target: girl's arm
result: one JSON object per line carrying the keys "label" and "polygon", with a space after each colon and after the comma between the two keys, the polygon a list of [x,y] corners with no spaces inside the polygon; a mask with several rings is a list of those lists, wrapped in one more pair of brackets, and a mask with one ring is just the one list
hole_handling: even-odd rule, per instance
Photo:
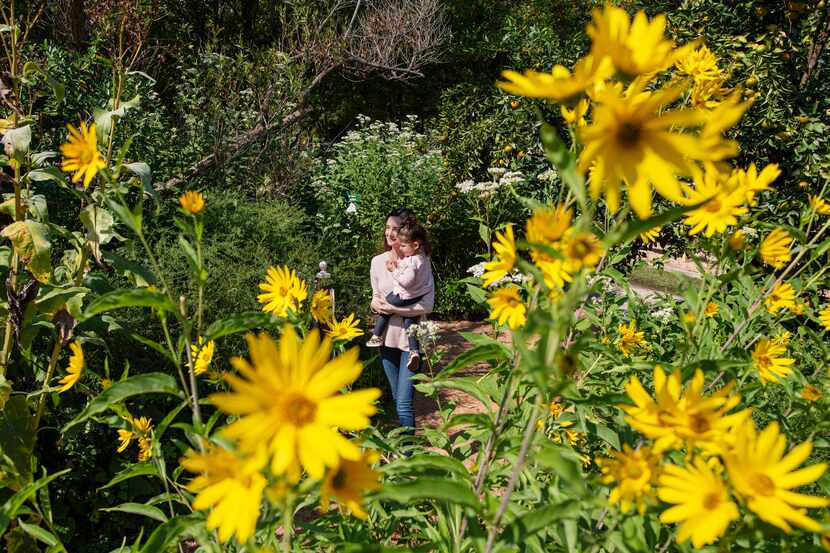
{"label": "girl's arm", "polygon": [[393,278],[398,285],[405,289],[410,287],[415,283],[417,276],[417,270],[412,260],[410,259],[400,261],[397,269],[393,273]]}

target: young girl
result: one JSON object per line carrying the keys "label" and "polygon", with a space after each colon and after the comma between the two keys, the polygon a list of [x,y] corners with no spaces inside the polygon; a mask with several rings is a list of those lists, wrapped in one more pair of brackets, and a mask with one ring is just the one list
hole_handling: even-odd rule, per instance
{"label": "young girl", "polygon": [[[403,257],[386,268],[392,272],[392,278],[395,284],[393,290],[385,297],[388,303],[396,307],[414,305],[433,289],[434,285],[430,262],[431,248],[426,229],[412,217],[403,221],[397,232],[398,249]],[[387,327],[390,316],[381,314],[378,318],[372,336],[366,345],[370,347],[380,347],[383,343],[382,337]],[[419,344],[415,336],[409,336],[410,354],[407,365],[412,371],[419,366],[420,358]],[[420,317],[403,317],[404,330],[417,323]]]}

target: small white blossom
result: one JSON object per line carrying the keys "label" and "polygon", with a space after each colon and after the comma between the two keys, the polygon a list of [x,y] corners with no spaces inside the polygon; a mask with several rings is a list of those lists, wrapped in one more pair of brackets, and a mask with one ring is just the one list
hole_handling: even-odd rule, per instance
{"label": "small white blossom", "polygon": [[496,167],[491,167],[487,169],[487,172],[495,177],[499,177],[505,174],[508,171],[504,168]]}
{"label": "small white blossom", "polygon": [[538,175],[538,179],[540,180],[552,182],[558,177],[558,173],[555,169],[551,168]]}
{"label": "small white blossom", "polygon": [[471,274],[475,277],[480,278],[484,275],[484,268],[487,262],[483,261],[468,268],[466,272]]}

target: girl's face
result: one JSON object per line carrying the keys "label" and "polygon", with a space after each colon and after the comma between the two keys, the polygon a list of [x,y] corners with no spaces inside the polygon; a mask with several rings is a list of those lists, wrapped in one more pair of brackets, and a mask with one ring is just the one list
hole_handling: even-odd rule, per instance
{"label": "girl's face", "polygon": [[392,216],[387,219],[385,229],[385,237],[387,245],[394,248],[397,246],[397,233],[400,227],[401,222],[399,218]]}
{"label": "girl's face", "polygon": [[411,256],[416,255],[420,248],[420,243],[417,241],[410,241],[398,240],[398,248],[402,256],[407,257]]}

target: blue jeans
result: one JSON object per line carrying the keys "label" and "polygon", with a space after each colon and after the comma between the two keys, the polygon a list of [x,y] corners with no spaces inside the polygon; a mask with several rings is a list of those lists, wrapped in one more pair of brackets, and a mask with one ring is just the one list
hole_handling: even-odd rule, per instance
{"label": "blue jeans", "polygon": [[399,421],[400,427],[410,427],[414,430],[415,424],[413,404],[414,389],[413,374],[407,367],[409,352],[394,348],[383,346],[379,349],[383,368],[389,382]]}

